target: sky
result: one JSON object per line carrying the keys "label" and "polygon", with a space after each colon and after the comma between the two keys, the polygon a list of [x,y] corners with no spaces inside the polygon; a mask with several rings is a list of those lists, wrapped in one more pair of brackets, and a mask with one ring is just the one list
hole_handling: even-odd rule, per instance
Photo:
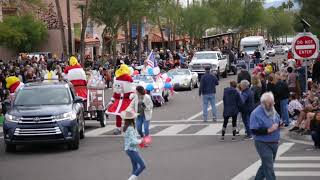
{"label": "sky", "polygon": [[[278,7],[279,6],[283,3],[281,2],[285,2],[289,0],[265,0],[265,4],[264,7],[267,8],[271,7],[272,6]],[[185,5],[187,5],[187,0],[179,0]],[[190,4],[192,1],[193,0],[189,0]]]}

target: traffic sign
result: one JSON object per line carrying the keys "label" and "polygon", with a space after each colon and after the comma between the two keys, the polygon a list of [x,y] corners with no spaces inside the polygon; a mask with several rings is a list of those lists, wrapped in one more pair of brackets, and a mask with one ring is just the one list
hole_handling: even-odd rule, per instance
{"label": "traffic sign", "polygon": [[292,50],[295,59],[310,59],[317,58],[319,53],[319,41],[317,37],[311,33],[310,32],[306,32],[304,33],[300,33],[296,36],[295,37],[292,42]]}

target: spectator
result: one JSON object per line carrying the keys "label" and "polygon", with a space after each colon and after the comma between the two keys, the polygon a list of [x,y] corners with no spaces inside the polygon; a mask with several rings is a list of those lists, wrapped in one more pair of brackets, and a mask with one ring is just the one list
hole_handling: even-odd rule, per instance
{"label": "spectator", "polygon": [[241,101],[242,101],[241,105],[240,110],[242,116],[242,120],[245,126],[246,131],[246,135],[244,139],[244,140],[248,140],[252,139],[251,132],[249,126],[250,115],[252,111],[254,108],[254,99],[253,94],[249,87],[250,87],[250,85],[249,81],[245,80],[242,80],[240,83],[241,97]]}
{"label": "spectator", "polygon": [[320,111],[318,111],[314,116],[313,120],[311,122],[311,133],[312,139],[314,143],[314,147],[317,149],[320,149]]}
{"label": "spectator", "polygon": [[254,136],[255,146],[259,156],[261,160],[261,165],[258,170],[255,179],[260,180],[264,179],[271,180],[277,180],[274,171],[274,162],[276,157],[280,135],[279,124],[280,126],[280,119],[274,107],[274,98],[272,93],[269,92],[262,95],[261,99],[261,103],[252,113],[250,117],[250,128]]}
{"label": "spectator", "polygon": [[262,87],[259,77],[257,75],[253,75],[255,76],[252,76],[252,83],[251,90],[253,94],[254,98],[254,107],[257,107],[260,103],[260,98],[262,94]]}
{"label": "spectator", "polygon": [[207,122],[208,116],[208,106],[209,102],[210,102],[212,109],[212,111],[213,121],[216,122],[217,112],[215,102],[216,86],[220,84],[219,83],[218,80],[216,76],[210,73],[210,66],[206,66],[205,69],[206,73],[201,77],[199,91],[199,96],[201,96],[202,94],[203,100],[203,107],[202,105],[203,110],[203,114],[204,122]]}
{"label": "spectator", "polygon": [[288,75],[288,84],[289,90],[291,93],[295,93],[299,94],[298,91],[297,81],[298,79],[297,74],[295,73],[293,68],[289,66],[287,69]]}
{"label": "spectator", "polygon": [[237,79],[237,83],[239,83],[243,80],[247,80],[251,85],[251,76],[249,72],[244,68],[241,68],[240,73],[238,75]]}
{"label": "spectator", "polygon": [[255,52],[254,53],[255,59],[254,64],[256,65],[260,63],[261,58],[261,54],[258,48],[257,48]]}
{"label": "spectator", "polygon": [[315,83],[320,84],[320,54],[319,56],[313,65],[312,74],[312,81]]}
{"label": "spectator", "polygon": [[232,141],[235,141],[236,130],[237,122],[237,116],[239,112],[239,108],[241,104],[241,98],[239,93],[236,88],[237,87],[237,83],[235,81],[231,81],[230,83],[230,87],[228,87],[224,89],[223,102],[224,107],[223,112],[224,121],[223,124],[221,141],[224,141],[224,138],[229,118],[231,117],[232,119],[233,134]]}
{"label": "spectator", "polygon": [[280,111],[282,120],[284,121],[285,127],[288,127],[290,124],[289,116],[288,112],[289,94],[290,94],[288,85],[287,84],[284,80],[283,75],[278,72],[277,71],[276,76],[277,82],[275,86],[277,97],[279,99],[280,107]]}
{"label": "spectator", "polygon": [[290,96],[290,101],[288,106],[289,116],[291,116],[293,118],[299,116],[300,112],[301,111],[303,110],[303,106],[302,105],[297,98],[297,97],[293,92]]}

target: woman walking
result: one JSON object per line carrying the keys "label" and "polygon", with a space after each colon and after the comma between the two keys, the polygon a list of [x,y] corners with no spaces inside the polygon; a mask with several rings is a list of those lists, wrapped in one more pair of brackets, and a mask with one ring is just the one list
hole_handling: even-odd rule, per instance
{"label": "woman walking", "polygon": [[137,134],[135,130],[135,125],[134,120],[137,116],[137,115],[134,110],[130,110],[128,109],[125,111],[121,112],[121,118],[124,119],[125,123],[123,130],[125,134],[124,135],[124,148],[131,161],[132,165],[132,173],[128,180],[137,180],[137,178],[142,172],[145,168],[145,164],[139,153],[138,148],[137,146],[141,144],[143,145],[144,144],[144,140],[143,139],[139,139],[137,138]]}
{"label": "woman walking", "polygon": [[[145,89],[141,86],[137,86],[136,89],[136,94],[134,94],[132,101],[129,107],[133,109],[137,112],[138,112],[138,116],[136,122],[137,130],[141,138],[146,137],[144,136],[149,136],[149,127],[152,116],[153,103],[151,98],[150,95],[146,94],[146,93]],[[142,127],[143,125],[144,127],[144,132],[143,134]]]}
{"label": "woman walking", "polygon": [[254,107],[258,107],[256,106],[260,105],[260,98],[262,94],[262,87],[261,82],[258,76],[257,75],[253,75],[255,76],[252,76],[252,80],[250,81],[252,81],[251,90],[254,96]]}

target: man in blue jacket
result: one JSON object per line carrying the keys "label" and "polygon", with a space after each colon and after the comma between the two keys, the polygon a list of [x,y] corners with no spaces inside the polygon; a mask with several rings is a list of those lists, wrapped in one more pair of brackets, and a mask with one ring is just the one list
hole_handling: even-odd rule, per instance
{"label": "man in blue jacket", "polygon": [[240,82],[241,94],[241,100],[242,102],[240,110],[241,110],[242,120],[245,126],[246,131],[246,135],[244,139],[244,140],[248,140],[252,139],[251,131],[250,130],[249,125],[250,115],[254,108],[254,97],[252,92],[250,88],[249,89],[250,85],[249,81],[245,80],[243,80]]}
{"label": "man in blue jacket", "polygon": [[204,68],[206,72],[201,78],[199,92],[199,96],[201,96],[202,94],[203,100],[203,107],[202,105],[203,110],[203,114],[204,122],[207,122],[208,116],[208,105],[210,102],[212,109],[212,111],[213,121],[216,122],[217,112],[215,102],[216,86],[220,84],[219,83],[217,77],[213,74],[211,74],[210,70],[210,66],[208,66]]}
{"label": "man in blue jacket", "polygon": [[223,112],[224,121],[223,124],[221,141],[224,141],[224,138],[228,121],[230,117],[232,118],[233,134],[232,141],[235,141],[236,130],[237,122],[237,116],[239,112],[239,108],[241,104],[241,99],[240,94],[236,88],[237,86],[237,82],[233,81],[230,82],[230,87],[228,87],[224,89],[223,102],[224,107]]}

